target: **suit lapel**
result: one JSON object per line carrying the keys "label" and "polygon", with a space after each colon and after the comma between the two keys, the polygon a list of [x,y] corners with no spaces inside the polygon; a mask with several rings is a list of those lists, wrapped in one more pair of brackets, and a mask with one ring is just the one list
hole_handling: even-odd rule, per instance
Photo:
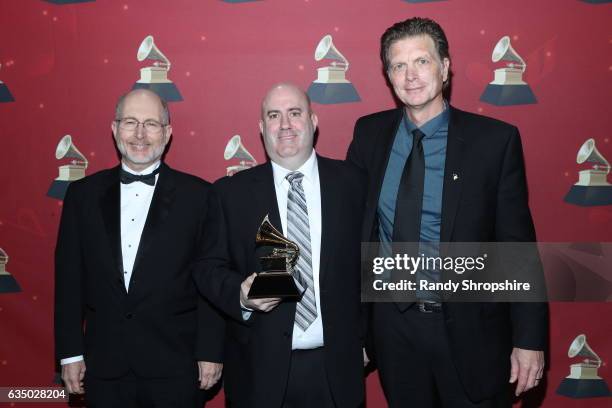
{"label": "suit lapel", "polygon": [[463,174],[464,164],[462,159],[464,156],[465,140],[462,136],[461,112],[451,107],[448,131],[446,160],[443,187],[442,210],[442,219],[440,237],[440,242],[448,242],[451,238],[456,214],[461,197],[462,187],[464,180]]}
{"label": "suit lapel", "polygon": [[319,179],[321,203],[321,242],[320,253],[319,284],[321,285],[328,269],[327,266],[330,256],[329,251],[336,247],[330,243],[335,242],[334,203],[339,206],[343,201],[339,194],[342,190],[340,186],[335,185],[335,181],[339,179],[333,175],[326,159],[317,155],[317,162],[319,175]]}
{"label": "suit lapel", "polygon": [[[369,213],[372,216],[367,225],[371,225],[368,235],[368,239],[372,239],[371,235],[376,221],[376,210],[378,203],[390,154],[398,129],[402,122],[403,114],[403,108],[398,108],[395,112],[393,120],[380,123],[380,130],[377,136],[377,140],[374,146],[376,150],[373,158],[372,177],[373,184],[369,191],[368,207],[372,209]],[[378,236],[373,238],[378,241]]]}
{"label": "suit lapel", "polygon": [[100,202],[100,207],[108,243],[113,257],[112,262],[115,267],[112,271],[110,276],[112,285],[120,294],[124,295],[127,293],[125,289],[124,282],[121,244],[120,217],[120,194],[119,171],[120,166],[112,169],[109,178],[109,184],[105,192],[101,195]]}
{"label": "suit lapel", "polygon": [[158,179],[142,234],[135,260],[131,282],[133,282],[135,276],[139,271],[138,269],[143,259],[147,257],[147,253],[150,249],[155,239],[158,235],[163,224],[170,212],[175,196],[175,181],[173,172],[168,166],[162,163]]}
{"label": "suit lapel", "polygon": [[[270,162],[267,162],[260,167],[258,171],[253,174],[252,182],[250,185],[251,192],[250,197],[252,197],[256,200],[257,206],[260,210],[262,221],[265,214],[269,214],[269,219],[273,226],[282,232],[282,225],[279,212],[274,181],[272,166]],[[255,231],[253,231],[253,239],[255,239]]]}

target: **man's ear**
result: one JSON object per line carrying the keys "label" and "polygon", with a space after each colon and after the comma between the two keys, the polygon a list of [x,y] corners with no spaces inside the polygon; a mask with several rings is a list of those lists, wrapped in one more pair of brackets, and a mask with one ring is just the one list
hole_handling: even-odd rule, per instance
{"label": "man's ear", "polygon": [[313,130],[316,130],[318,125],[318,119],[317,115],[313,112],[310,116],[313,124]]}

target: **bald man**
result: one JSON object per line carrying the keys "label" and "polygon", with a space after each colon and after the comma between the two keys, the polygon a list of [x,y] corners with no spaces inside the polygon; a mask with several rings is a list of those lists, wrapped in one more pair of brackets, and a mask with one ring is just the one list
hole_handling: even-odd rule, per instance
{"label": "bald man", "polygon": [[65,197],[56,250],[55,321],[56,355],[62,366],[62,377],[70,393],[86,393],[88,407],[201,407],[199,388],[210,388],[220,377],[225,326],[224,321],[198,293],[191,277],[190,264],[205,251],[203,222],[208,210],[210,184],[199,178],[173,170],[161,161],[172,132],[167,104],[150,90],[135,90],[119,98],[111,127],[122,164],[114,168],[104,170],[71,184]]}
{"label": "bald man", "polygon": [[[229,316],[224,379],[226,395],[232,407],[264,408],[329,407],[357,407],[362,404],[364,395],[361,314],[360,309],[360,233],[364,196],[360,172],[349,164],[317,155],[312,147],[318,122],[307,95],[295,85],[283,83],[273,86],[263,100],[259,125],[269,162],[218,181],[214,186],[219,201],[208,223],[214,248],[206,253],[195,273],[199,289],[219,308]],[[256,272],[262,271],[254,239],[257,231],[266,214],[274,226],[301,248],[296,272],[307,289],[298,302],[274,298],[253,300],[247,297]]]}

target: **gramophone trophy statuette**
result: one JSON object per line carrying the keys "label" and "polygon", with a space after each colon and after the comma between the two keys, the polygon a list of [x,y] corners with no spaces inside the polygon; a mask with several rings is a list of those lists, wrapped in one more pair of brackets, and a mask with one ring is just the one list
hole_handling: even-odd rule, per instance
{"label": "gramophone trophy statuette", "polygon": [[0,247],[0,293],[12,293],[21,292],[21,288],[13,276],[6,270],[6,266],[8,262],[9,258],[7,253]]}
{"label": "gramophone trophy statuette", "polygon": [[[14,101],[14,98],[9,89],[7,85],[5,84],[0,80],[0,103],[5,102],[10,102]],[[0,69],[2,65],[3,64],[0,64]]]}
{"label": "gramophone trophy statuette", "polygon": [[591,168],[578,171],[578,181],[571,188],[564,200],[565,202],[581,206],[589,206],[608,205],[612,204],[612,185],[608,182],[607,177],[610,171],[610,164],[602,154],[596,149],[595,140],[591,138],[584,142],[578,152],[576,160],[577,164],[592,163]]}
{"label": "gramophone trophy statuette", "polygon": [[171,65],[169,60],[159,49],[155,44],[153,36],[149,35],[143,40],[138,49],[137,54],[137,60],[140,62],[147,60],[151,60],[155,62],[151,65],[140,69],[140,78],[134,85],[132,89],[149,89],[155,92],[161,97],[167,101],[183,101],[182,97],[177,87],[172,81],[168,79],[168,75]]}
{"label": "gramophone trophy statuette", "polygon": [[512,48],[509,36],[504,36],[499,40],[494,48],[492,55],[492,61],[495,63],[503,61],[505,66],[494,70],[494,80],[488,84],[479,100],[498,106],[529,104],[538,103],[529,85],[523,81],[523,75],[526,69],[527,65],[523,58]]}
{"label": "gramophone trophy statuette", "polygon": [[570,364],[570,374],[562,381],[557,390],[557,394],[573,398],[586,398],[610,396],[610,391],[604,379],[598,376],[598,368],[601,367],[602,360],[591,348],[587,343],[585,334],[580,334],[574,339],[569,348],[568,353],[568,357],[572,358],[579,357],[585,357],[581,363]]}
{"label": "gramophone trophy statuette", "polygon": [[346,72],[348,71],[349,63],[347,59],[340,53],[333,43],[331,35],[326,35],[321,39],[316,48],[314,57],[317,62],[326,59],[332,60],[332,64],[317,69],[317,78],[309,87],[307,93],[313,102],[324,104],[334,104],[361,101],[360,97],[351,82],[346,79]]}
{"label": "gramophone trophy statuette", "polygon": [[88,166],[88,162],[86,158],[77,148],[74,144],[71,135],[65,135],[60,141],[57,146],[55,154],[56,159],[60,160],[68,158],[72,159],[69,164],[62,165],[58,167],[59,173],[58,177],[53,181],[47,193],[47,196],[61,200],[64,198],[68,186],[71,182],[85,177],[85,171]]}
{"label": "gramophone trophy statuette", "polygon": [[256,166],[257,162],[253,156],[247,150],[242,143],[240,135],[234,135],[227,144],[224,153],[224,160],[240,159],[239,164],[226,167],[226,175],[231,176],[243,170]]}
{"label": "gramophone trophy statuette", "polygon": [[262,298],[270,298],[299,299],[303,293],[305,289],[294,277],[294,268],[299,256],[299,248],[297,244],[289,240],[270,223],[268,215],[266,215],[259,228],[256,235],[256,245],[259,247],[265,247],[270,250],[264,255],[260,257],[260,261],[262,270],[258,273],[253,282],[248,295],[249,299]]}

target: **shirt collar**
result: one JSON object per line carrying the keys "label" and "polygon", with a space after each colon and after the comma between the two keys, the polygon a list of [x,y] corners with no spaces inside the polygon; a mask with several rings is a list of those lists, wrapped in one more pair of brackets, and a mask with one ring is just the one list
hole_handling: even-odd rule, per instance
{"label": "shirt collar", "polygon": [[153,164],[140,172],[136,172],[128,167],[125,163],[121,162],[122,169],[132,174],[137,175],[145,175],[149,174],[153,172],[158,168],[159,168],[161,164],[161,160],[159,160]]}
{"label": "shirt collar", "polygon": [[444,126],[448,126],[449,120],[450,111],[448,108],[448,103],[444,99],[444,109],[436,116],[431,119],[425,123],[421,127],[417,127],[409,118],[404,108],[404,122],[407,130],[409,134],[414,130],[418,128],[420,130],[425,134],[425,138],[433,136],[438,130]]}
{"label": "shirt collar", "polygon": [[311,155],[303,165],[296,170],[289,170],[281,166],[273,161],[271,161],[273,172],[274,182],[276,187],[280,187],[284,180],[286,182],[286,175],[294,171],[298,171],[304,174],[304,178],[309,182],[313,182],[315,180],[317,168],[317,162],[316,153],[313,148]]}

